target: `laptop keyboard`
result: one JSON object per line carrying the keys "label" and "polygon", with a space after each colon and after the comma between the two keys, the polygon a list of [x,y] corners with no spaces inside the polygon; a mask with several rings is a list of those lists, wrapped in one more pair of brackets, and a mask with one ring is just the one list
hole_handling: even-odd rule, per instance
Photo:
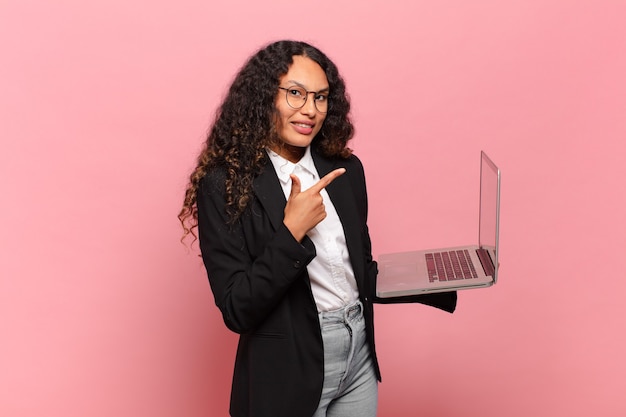
{"label": "laptop keyboard", "polygon": [[478,276],[470,258],[469,250],[454,250],[456,251],[438,252],[425,254],[429,278],[429,282],[442,281],[450,281],[477,278]]}

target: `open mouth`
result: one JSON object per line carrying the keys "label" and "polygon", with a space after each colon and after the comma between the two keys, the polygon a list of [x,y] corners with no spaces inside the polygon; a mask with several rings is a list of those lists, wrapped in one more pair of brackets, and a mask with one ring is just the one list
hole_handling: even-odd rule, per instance
{"label": "open mouth", "polygon": [[312,133],[314,126],[314,124],[305,123],[299,122],[291,122],[292,125],[297,132],[303,134],[308,134]]}

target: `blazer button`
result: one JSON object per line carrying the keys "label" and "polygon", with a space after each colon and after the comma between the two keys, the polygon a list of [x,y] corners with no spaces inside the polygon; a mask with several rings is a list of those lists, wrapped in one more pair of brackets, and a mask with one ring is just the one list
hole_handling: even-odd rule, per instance
{"label": "blazer button", "polygon": [[293,265],[294,268],[299,268],[301,264],[302,263],[298,260],[296,260]]}

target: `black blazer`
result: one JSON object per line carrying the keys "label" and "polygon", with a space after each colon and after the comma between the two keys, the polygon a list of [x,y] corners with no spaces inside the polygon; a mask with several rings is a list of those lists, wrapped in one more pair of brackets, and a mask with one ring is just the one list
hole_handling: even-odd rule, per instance
{"label": "black blazer", "polygon": [[[264,167],[253,183],[254,197],[242,217],[233,225],[227,225],[224,195],[225,170],[217,168],[207,173],[199,188],[197,203],[200,247],[214,297],[227,327],[240,335],[232,386],[230,412],[234,417],[310,417],[317,408],[322,390],[324,365],[323,345],[316,305],[311,290],[306,267],[315,256],[315,247],[308,237],[298,243],[283,223],[286,200],[271,162],[266,158]],[[365,179],[362,165],[356,156],[345,159],[327,159],[313,149],[312,156],[320,178],[336,168],[345,167],[347,172],[336,179],[326,188],[342,223],[353,269],[363,305],[368,340],[378,379],[380,375],[374,340],[373,302],[420,302],[452,312],[456,305],[456,293],[450,293],[382,300],[375,298],[377,263],[372,259],[370,238],[366,222],[368,209]]]}

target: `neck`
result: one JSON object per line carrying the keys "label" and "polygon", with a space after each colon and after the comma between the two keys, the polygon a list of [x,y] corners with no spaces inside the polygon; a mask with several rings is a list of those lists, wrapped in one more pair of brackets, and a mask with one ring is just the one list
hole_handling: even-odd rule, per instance
{"label": "neck", "polygon": [[280,143],[271,147],[271,149],[279,155],[291,162],[295,164],[303,157],[306,151],[306,147],[301,147],[290,145],[281,141]]}

